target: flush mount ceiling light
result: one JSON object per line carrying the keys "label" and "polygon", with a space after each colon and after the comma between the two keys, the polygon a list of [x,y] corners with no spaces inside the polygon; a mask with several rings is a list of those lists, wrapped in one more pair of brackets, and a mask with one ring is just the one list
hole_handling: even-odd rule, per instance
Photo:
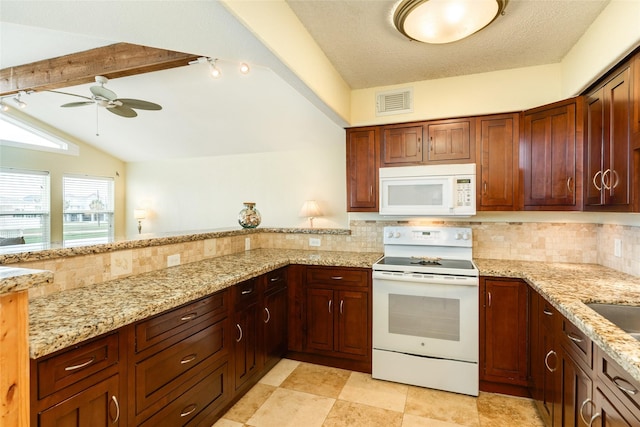
{"label": "flush mount ceiling light", "polygon": [[396,8],[393,18],[394,24],[399,31],[410,39],[433,44],[442,44],[457,41],[467,37],[486,27],[503,13],[507,0],[403,0]]}

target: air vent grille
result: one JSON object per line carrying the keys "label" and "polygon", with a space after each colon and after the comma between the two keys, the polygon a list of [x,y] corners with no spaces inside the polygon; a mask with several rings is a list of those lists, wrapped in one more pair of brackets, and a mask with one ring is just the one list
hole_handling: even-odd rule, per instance
{"label": "air vent grille", "polygon": [[413,89],[410,88],[395,90],[376,93],[376,115],[380,116],[409,113],[413,112]]}

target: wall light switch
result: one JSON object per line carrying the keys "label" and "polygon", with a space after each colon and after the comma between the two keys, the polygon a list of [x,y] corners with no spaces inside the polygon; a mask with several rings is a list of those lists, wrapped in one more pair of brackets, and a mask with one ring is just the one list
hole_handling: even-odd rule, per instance
{"label": "wall light switch", "polygon": [[309,238],[309,246],[314,247],[320,247],[321,245],[321,239],[319,238]]}
{"label": "wall light switch", "polygon": [[614,239],[614,256],[617,257],[621,257],[621,240],[619,239]]}
{"label": "wall light switch", "polygon": [[180,259],[180,254],[175,254],[173,255],[169,255],[167,258],[167,266],[170,267],[180,265],[181,260]]}

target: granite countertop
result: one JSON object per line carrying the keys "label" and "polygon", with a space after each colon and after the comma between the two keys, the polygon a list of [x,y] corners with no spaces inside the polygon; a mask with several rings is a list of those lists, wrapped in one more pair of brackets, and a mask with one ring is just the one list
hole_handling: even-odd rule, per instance
{"label": "granite countertop", "polygon": [[37,358],[137,321],[192,301],[248,279],[290,264],[319,265],[369,268],[381,257],[382,253],[371,253],[261,249],[191,263],[126,278],[109,281],[101,284],[78,288],[32,299],[29,305],[30,332],[29,341],[31,358]]}
{"label": "granite countertop", "polygon": [[53,282],[53,273],[49,271],[20,268],[4,267],[0,267],[0,295],[15,292],[27,290],[31,287]]}
{"label": "granite countertop", "polygon": [[585,305],[585,303],[611,303],[631,305],[640,305],[640,277],[632,276],[603,266],[590,264],[570,264],[516,261],[481,259],[474,259],[481,275],[492,276],[522,278],[543,296],[561,313],[589,337],[636,380],[640,382],[640,342]]}

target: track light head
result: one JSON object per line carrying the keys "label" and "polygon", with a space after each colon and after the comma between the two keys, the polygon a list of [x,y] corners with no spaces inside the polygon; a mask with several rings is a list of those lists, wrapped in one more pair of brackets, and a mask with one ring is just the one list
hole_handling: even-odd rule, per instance
{"label": "track light head", "polygon": [[213,78],[219,78],[223,75],[222,74],[221,70],[217,67],[216,62],[217,64],[217,59],[213,59],[209,58],[208,60],[210,68],[210,72]]}
{"label": "track light head", "polygon": [[250,72],[250,68],[248,64],[243,62],[243,63],[240,64],[240,68],[239,68],[241,73],[245,75],[249,73]]}

